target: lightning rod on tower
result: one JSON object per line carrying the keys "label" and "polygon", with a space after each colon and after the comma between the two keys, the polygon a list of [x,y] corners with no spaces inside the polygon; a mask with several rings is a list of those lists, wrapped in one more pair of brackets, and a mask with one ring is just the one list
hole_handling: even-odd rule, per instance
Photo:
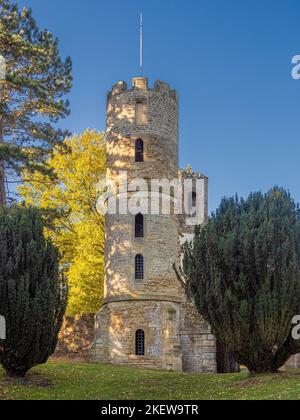
{"label": "lightning rod on tower", "polygon": [[141,12],[140,17],[140,73],[142,76],[143,70],[143,15]]}

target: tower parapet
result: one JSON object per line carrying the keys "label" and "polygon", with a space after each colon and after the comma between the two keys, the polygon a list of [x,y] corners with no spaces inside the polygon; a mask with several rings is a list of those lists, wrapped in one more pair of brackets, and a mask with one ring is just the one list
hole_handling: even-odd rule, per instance
{"label": "tower parapet", "polygon": [[132,79],[132,86],[129,90],[128,85],[125,81],[120,81],[112,86],[112,90],[108,94],[108,98],[127,92],[135,90],[152,91],[159,92],[165,95],[168,95],[178,102],[178,98],[176,90],[171,89],[169,84],[167,82],[160,80],[155,80],[153,88],[149,88],[149,82],[148,78],[144,77],[136,77]]}

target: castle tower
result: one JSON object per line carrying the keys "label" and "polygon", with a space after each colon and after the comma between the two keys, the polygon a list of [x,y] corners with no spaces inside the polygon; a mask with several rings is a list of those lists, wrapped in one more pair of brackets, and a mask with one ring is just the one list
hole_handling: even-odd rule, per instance
{"label": "castle tower", "polygon": [[[136,191],[129,191],[128,185],[135,179],[143,179],[145,182],[142,188],[146,196],[152,179],[172,181],[178,179],[178,95],[164,82],[156,81],[152,90],[148,86],[148,78],[133,78],[133,86],[129,90],[125,82],[117,83],[108,95],[107,102],[107,180],[109,184],[113,183],[118,187],[114,192],[118,207],[116,214],[107,213],[106,217],[105,270],[105,295],[102,309],[97,317],[97,338],[92,353],[95,361],[119,364],[130,364],[151,368],[181,370],[184,363],[191,371],[196,357],[200,355],[193,347],[194,340],[189,323],[191,311],[173,269],[173,265],[179,263],[180,250],[179,245],[179,219],[172,211],[168,214],[163,214],[161,207],[159,212],[154,214],[149,207],[143,211],[136,213],[120,210],[120,202],[125,194],[130,201]],[[202,330],[195,333],[201,336],[201,340],[196,340],[197,346],[204,340],[208,347],[209,329],[205,324],[203,333],[203,321],[197,324]],[[192,316],[193,327],[198,315],[193,307]],[[214,342],[212,337],[210,348],[210,361],[214,350]],[[161,200],[168,199],[172,202],[172,197],[167,197],[159,190]],[[196,370],[202,370],[202,364],[198,361]],[[207,370],[215,370],[212,362]]]}

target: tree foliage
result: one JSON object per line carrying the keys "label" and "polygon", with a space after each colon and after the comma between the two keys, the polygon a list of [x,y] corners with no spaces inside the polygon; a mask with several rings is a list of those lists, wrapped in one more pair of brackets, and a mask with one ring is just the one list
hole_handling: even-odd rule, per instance
{"label": "tree foliage", "polygon": [[63,154],[61,149],[56,149],[48,162],[49,167],[54,171],[55,179],[37,172],[27,178],[27,173],[23,173],[24,185],[19,188],[20,195],[28,206],[34,205],[44,210],[47,223],[46,234],[58,248],[62,256],[61,264],[66,271],[70,289],[69,294],[68,315],[97,312],[101,307],[103,295],[104,273],[104,217],[97,212],[98,184],[101,178],[105,177],[106,168],[105,143],[102,134],[87,130],[84,134],[65,140],[68,152]]}
{"label": "tree foliage", "polygon": [[294,354],[300,352],[300,343],[292,338],[292,318],[300,313],[300,216],[298,208],[285,190],[275,187],[265,195],[258,193],[251,194],[246,201],[232,198],[223,200],[217,212],[213,215],[205,229],[197,228],[194,243],[184,245],[184,256],[181,277],[186,288],[191,290],[199,311],[210,324],[219,342],[229,350],[239,364],[246,365],[251,372],[276,372]]}
{"label": "tree foliage", "polygon": [[40,30],[32,16],[31,10],[25,9],[19,11],[17,4],[6,0],[0,0],[0,54],[5,58],[6,66],[6,78],[0,81],[0,160],[1,164],[0,185],[0,203],[5,205],[4,182],[3,170],[7,176],[17,174],[24,168],[31,172],[38,170],[44,171],[48,170],[43,164],[53,146],[62,143],[67,133],[55,127],[55,122],[69,114],[69,105],[64,96],[70,91],[72,83],[72,64],[69,57],[63,62],[59,54],[58,42],[48,30]]}
{"label": "tree foliage", "polygon": [[67,292],[64,282],[60,280],[58,266],[58,253],[51,243],[44,238],[42,218],[38,210],[31,208],[16,208],[6,209],[2,207],[0,211],[0,312],[6,321],[6,340],[0,340],[0,362],[6,370],[9,376],[18,376],[23,377],[29,369],[39,364],[45,363],[50,355],[54,352],[66,307],[66,296]]}

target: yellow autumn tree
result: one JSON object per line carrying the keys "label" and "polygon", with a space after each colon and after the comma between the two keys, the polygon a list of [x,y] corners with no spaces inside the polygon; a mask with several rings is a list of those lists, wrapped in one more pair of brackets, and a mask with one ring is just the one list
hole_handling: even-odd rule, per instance
{"label": "yellow autumn tree", "polygon": [[19,194],[26,204],[40,207],[44,211],[46,222],[46,234],[58,248],[61,254],[61,265],[67,274],[70,290],[69,295],[68,314],[71,315],[97,312],[101,307],[103,295],[104,275],[104,217],[97,212],[97,184],[105,175],[106,166],[105,153],[105,143],[103,134],[88,129],[85,133],[65,140],[66,152],[62,151],[62,147],[55,149],[47,164],[53,169],[55,177],[49,177],[38,172],[31,174],[23,173],[23,184],[18,189]]}

